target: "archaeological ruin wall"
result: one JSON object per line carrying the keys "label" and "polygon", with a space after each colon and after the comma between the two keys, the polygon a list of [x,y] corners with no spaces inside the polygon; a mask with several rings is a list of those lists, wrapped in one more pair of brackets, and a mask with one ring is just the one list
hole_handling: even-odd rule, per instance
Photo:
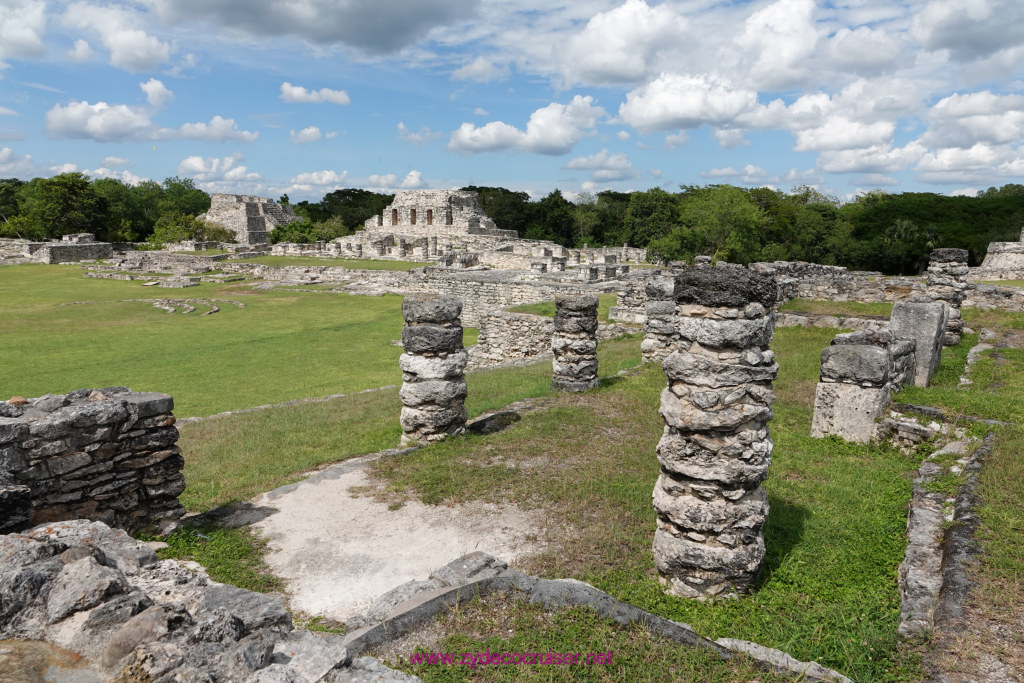
{"label": "archaeological ruin wall", "polygon": [[95,520],[131,531],[161,527],[185,514],[177,498],[185,486],[182,470],[184,462],[178,448],[172,397],[164,394],[132,392],[123,386],[96,390],[79,390],[60,395],[48,395],[33,399],[13,399],[0,405],[0,513],[0,531],[9,531],[44,522],[80,518]]}
{"label": "archaeological ruin wall", "polygon": [[269,243],[269,233],[276,227],[300,220],[290,205],[282,205],[269,198],[249,195],[219,194],[211,194],[211,209],[197,217],[219,225],[234,233],[238,244],[243,245],[255,245]]}
{"label": "archaeological ruin wall", "polygon": [[84,233],[64,235],[60,240],[26,244],[26,254],[39,263],[52,264],[110,259],[114,252],[114,247],[111,243],[95,242],[93,234]]}

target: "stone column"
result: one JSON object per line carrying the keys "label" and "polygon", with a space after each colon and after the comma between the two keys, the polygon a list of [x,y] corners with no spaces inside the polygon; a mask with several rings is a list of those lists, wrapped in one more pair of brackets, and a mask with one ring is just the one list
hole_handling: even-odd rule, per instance
{"label": "stone column", "polygon": [[944,346],[951,346],[959,343],[963,327],[963,322],[960,311],[961,304],[967,296],[969,268],[967,264],[968,253],[965,249],[944,248],[932,250],[927,271],[926,290],[930,298],[946,303],[948,316],[944,338]]}
{"label": "stone column", "polygon": [[459,318],[463,306],[459,299],[432,294],[409,295],[403,300],[402,309],[405,324],[402,334],[404,352],[398,361],[403,372],[403,385],[399,393],[402,401],[401,421],[403,432],[401,446],[424,444],[464,432],[467,415],[464,403],[467,391],[464,373],[468,357],[463,345],[463,329]]}
{"label": "stone column", "polygon": [[428,243],[428,256],[432,257],[436,257],[438,254],[438,238],[435,236],[429,238]]}
{"label": "stone column", "polygon": [[927,387],[931,378],[937,370],[940,363],[947,322],[947,306],[942,302],[912,300],[894,303],[890,321],[890,330],[896,338],[914,341],[916,362],[914,385],[918,387]]}
{"label": "stone column", "polygon": [[593,295],[555,295],[556,311],[551,347],[554,354],[552,388],[563,391],[580,392],[599,386],[596,333],[598,325],[597,317],[598,299]]}
{"label": "stone column", "polygon": [[644,306],[646,315],[645,326],[645,337],[641,345],[642,358],[645,363],[660,363],[673,351],[678,340],[678,334],[674,322],[676,306],[674,295],[675,280],[670,277],[654,278],[645,285],[646,300]]}
{"label": "stone column", "polygon": [[773,382],[779,368],[769,347],[774,331],[776,286],[772,277],[742,269],[694,267],[676,276],[674,290],[679,347],[662,363],[669,383],[661,395],[661,412],[667,426],[657,448],[661,471],[652,499],[658,517],[653,546],[654,561],[669,595],[700,599],[728,597],[751,590],[761,570],[765,552],[761,530],[769,511],[768,499],[760,485],[767,475],[773,445],[765,422],[772,418]]}
{"label": "stone column", "polygon": [[819,382],[816,391],[811,436],[817,438],[833,435],[854,443],[868,443],[876,437],[877,421],[887,411],[894,383],[892,378],[893,356],[883,347],[865,344],[842,344],[828,347],[822,351]]}

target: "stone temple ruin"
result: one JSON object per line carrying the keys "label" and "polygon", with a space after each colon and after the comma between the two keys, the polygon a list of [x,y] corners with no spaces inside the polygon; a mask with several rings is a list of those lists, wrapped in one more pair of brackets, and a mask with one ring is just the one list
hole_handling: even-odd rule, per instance
{"label": "stone temple ruin", "polygon": [[268,244],[270,231],[278,226],[301,220],[295,213],[290,205],[282,205],[269,198],[247,195],[221,194],[211,194],[211,209],[197,217],[219,225],[231,230],[235,234],[237,243],[244,245]]}

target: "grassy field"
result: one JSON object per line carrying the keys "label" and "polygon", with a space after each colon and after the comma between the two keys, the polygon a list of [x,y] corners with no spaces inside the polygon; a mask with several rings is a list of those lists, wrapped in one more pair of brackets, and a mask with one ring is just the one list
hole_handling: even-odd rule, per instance
{"label": "grassy field", "polygon": [[[0,367],[0,395],[30,397],[88,387],[125,385],[137,390],[166,392],[175,398],[177,417],[203,416],[227,410],[299,398],[349,392],[401,382],[397,361],[402,350],[389,342],[401,336],[400,296],[362,297],[254,290],[243,284],[203,284],[183,290],[156,289],[131,282],[82,278],[81,268],[69,266],[18,265],[0,268],[0,330],[5,346],[5,361]],[[177,298],[225,299],[245,304],[244,309],[222,302],[216,315],[168,313],[136,299]],[[61,306],[69,302],[94,302]]]}
{"label": "grassy field", "polygon": [[233,262],[258,264],[274,266],[330,266],[354,269],[369,270],[406,271],[416,268],[434,264],[423,262],[394,261],[386,260],[329,258],[278,255],[268,255],[244,259],[234,259]]}
{"label": "grassy field", "polygon": [[781,306],[780,310],[785,311],[837,315],[855,316],[864,315],[890,316],[892,311],[892,303],[884,302],[873,302],[869,303],[857,302],[836,302],[816,300],[809,300],[796,298],[788,301]]}
{"label": "grassy field", "polygon": [[[547,301],[532,304],[528,304],[507,308],[509,312],[526,313],[548,317],[555,317],[556,307],[554,301]],[[616,305],[617,295],[612,293],[598,295],[598,317],[601,322],[611,322],[609,318],[609,311],[611,307]]]}

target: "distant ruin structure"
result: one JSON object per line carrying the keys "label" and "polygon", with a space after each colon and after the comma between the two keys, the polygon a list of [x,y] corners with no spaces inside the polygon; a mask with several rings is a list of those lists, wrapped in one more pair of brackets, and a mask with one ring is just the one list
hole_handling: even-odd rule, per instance
{"label": "distant ruin structure", "polygon": [[114,249],[112,243],[96,242],[94,234],[88,233],[66,234],[59,240],[26,244],[26,250],[33,260],[43,263],[51,264],[108,259],[112,257]]}
{"label": "distant ruin structure", "polygon": [[1022,229],[1020,239],[1016,242],[994,242],[989,244],[985,258],[980,266],[972,275],[972,279],[978,280],[1017,279],[1024,278],[1024,229]]}
{"label": "distant ruin structure", "polygon": [[208,212],[197,217],[222,226],[234,232],[238,244],[247,245],[265,244],[269,242],[269,234],[275,227],[301,220],[294,212],[290,205],[282,205],[268,198],[250,195],[211,194],[211,206]]}
{"label": "distant ruin structure", "polygon": [[519,238],[515,231],[498,229],[493,220],[486,215],[480,205],[477,193],[470,191],[444,190],[411,190],[397,192],[393,201],[381,214],[364,222],[367,232],[385,232],[408,235],[430,236],[447,235],[484,235],[496,237]]}
{"label": "distant ruin structure", "polygon": [[676,326],[679,334],[678,347],[663,362],[669,386],[662,391],[660,411],[665,421],[664,433],[656,449],[661,471],[652,496],[657,518],[653,547],[654,562],[668,594],[701,600],[749,592],[759,575],[766,551],[761,532],[769,511],[768,497],[760,485],[767,476],[773,445],[766,422],[772,418],[773,383],[779,369],[769,345],[774,331],[776,288],[774,278],[742,268],[695,267],[685,270],[675,278]]}

